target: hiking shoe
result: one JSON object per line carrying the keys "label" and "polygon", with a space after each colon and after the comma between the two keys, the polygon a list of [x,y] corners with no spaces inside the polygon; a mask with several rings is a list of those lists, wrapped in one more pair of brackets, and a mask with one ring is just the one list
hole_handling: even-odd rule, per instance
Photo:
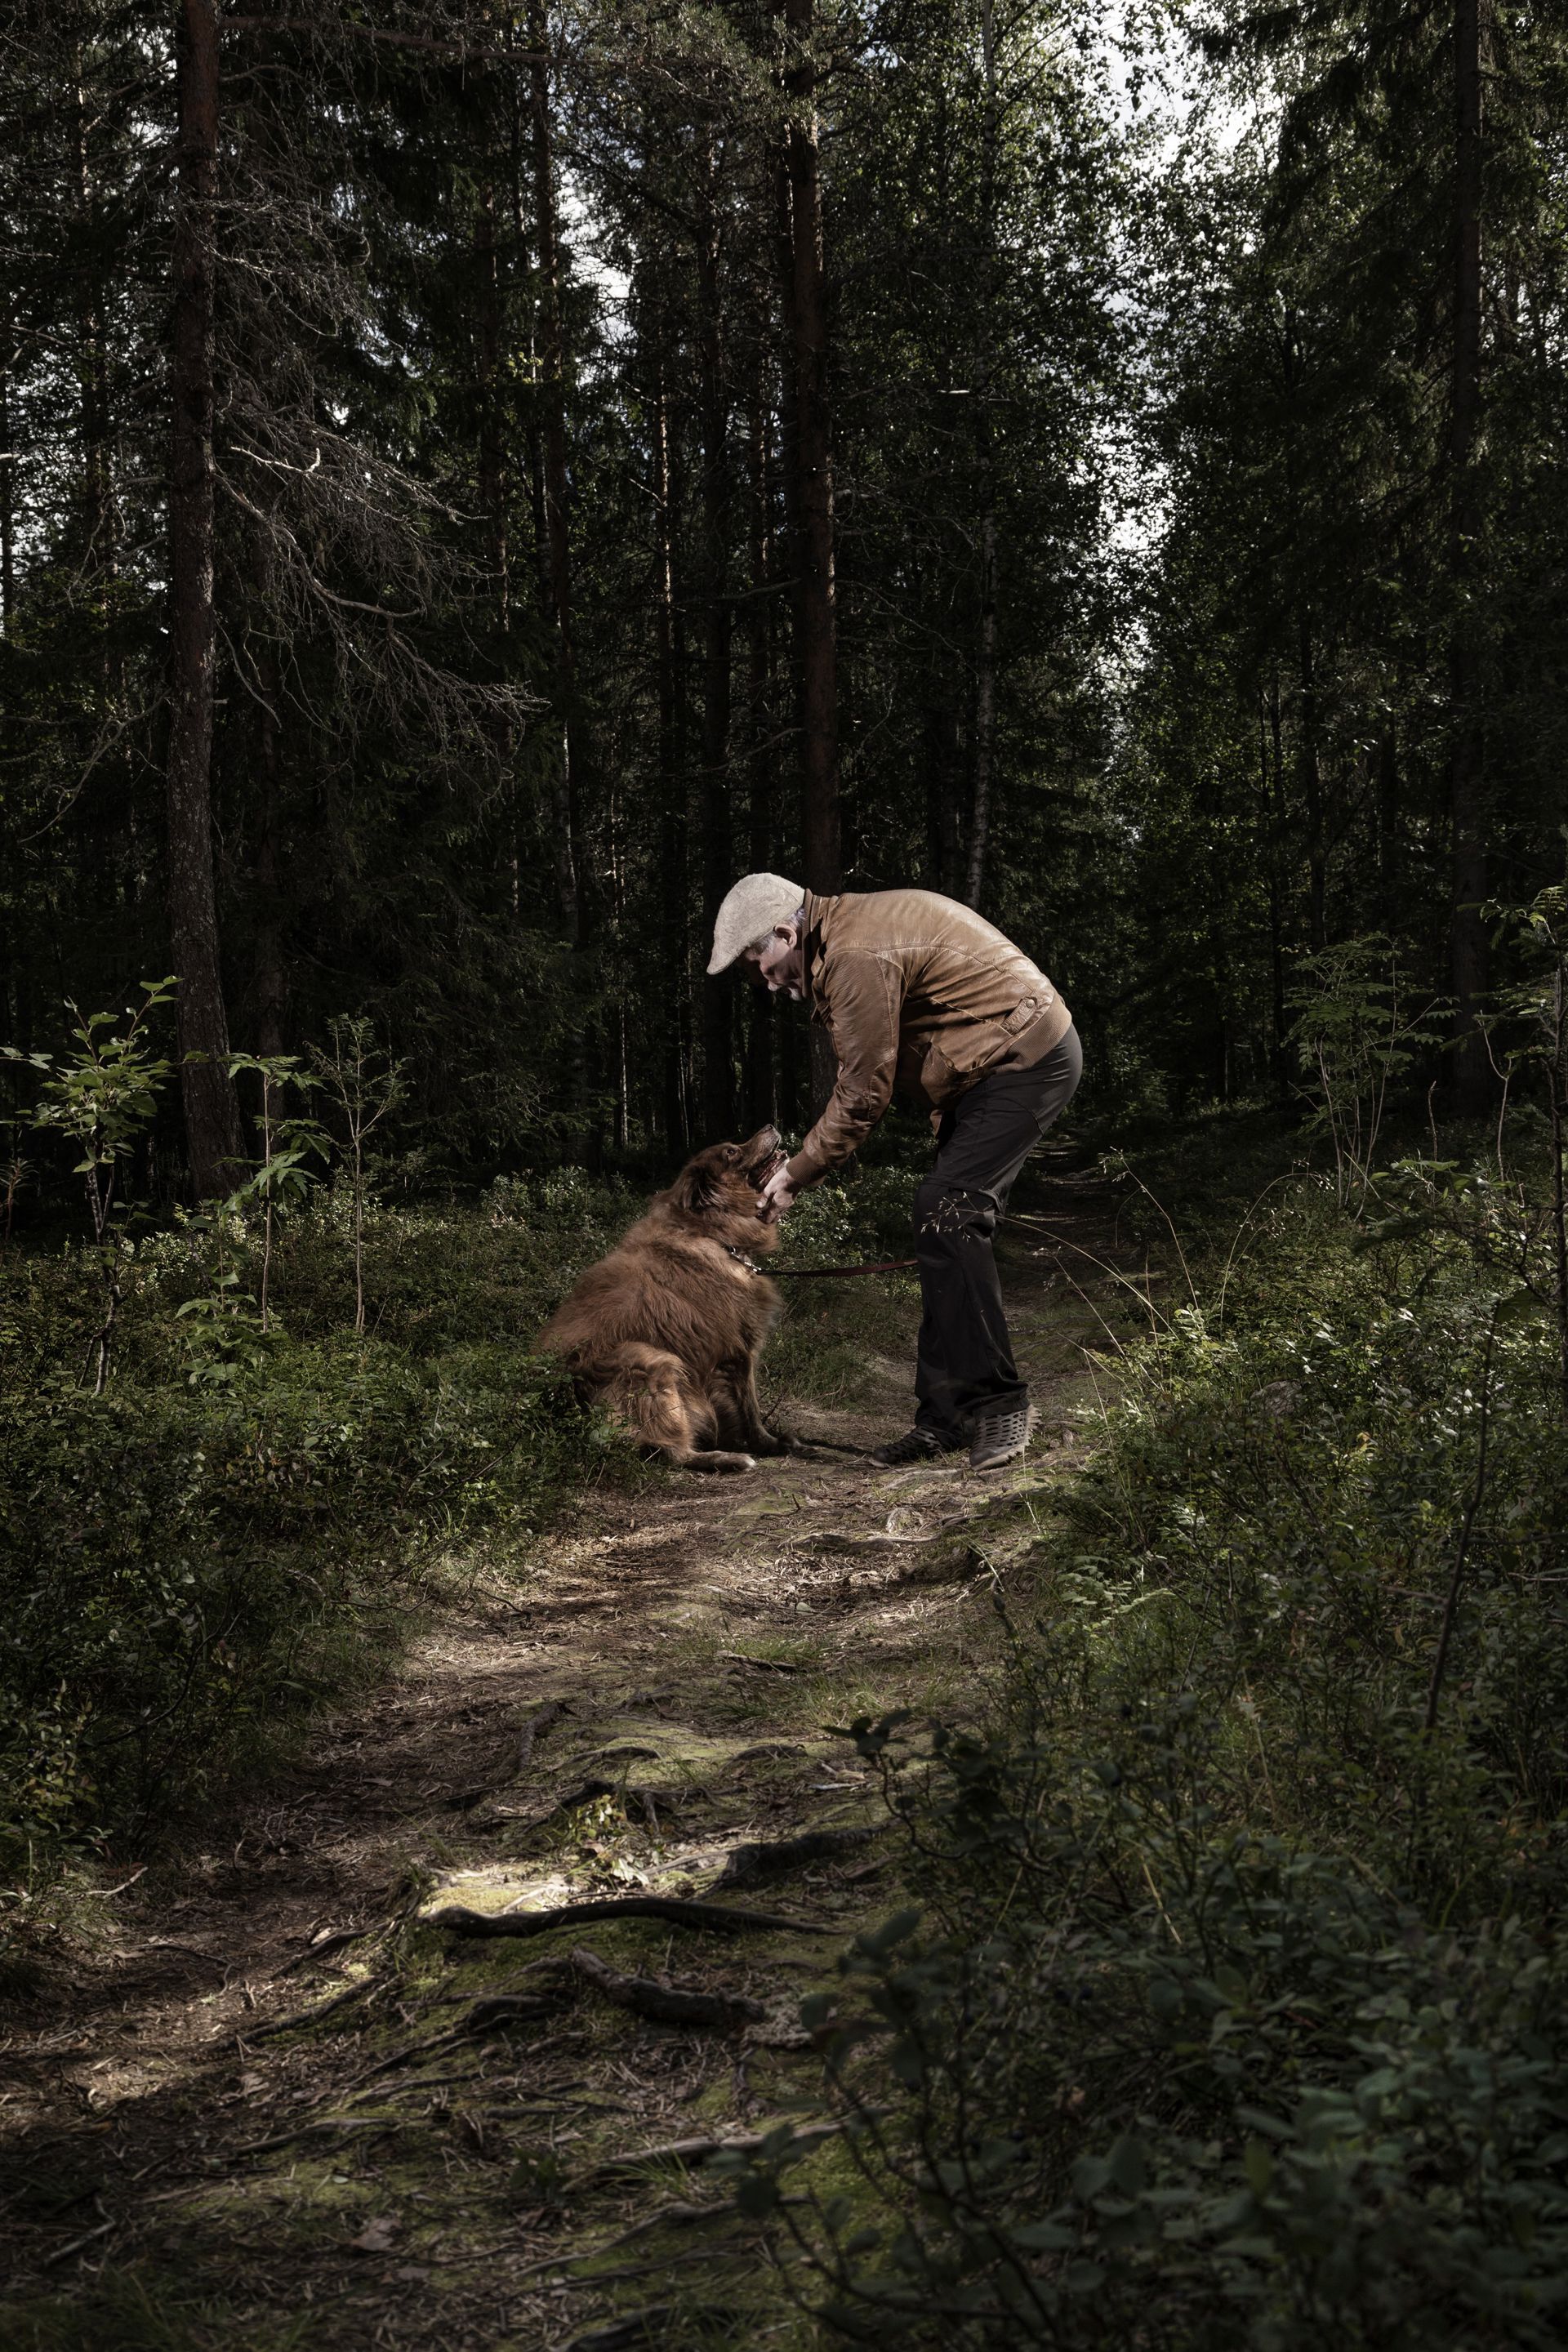
{"label": "hiking shoe", "polygon": [[897,1467],[936,1459],[956,1449],[963,1442],[957,1437],[948,1444],[928,1430],[916,1426],[902,1435],[873,1450],[872,1458],[879,1466]]}
{"label": "hiking shoe", "polygon": [[979,1472],[996,1469],[1022,1455],[1036,1424],[1035,1412],[1026,1402],[978,1412],[973,1421],[970,1454],[970,1470]]}

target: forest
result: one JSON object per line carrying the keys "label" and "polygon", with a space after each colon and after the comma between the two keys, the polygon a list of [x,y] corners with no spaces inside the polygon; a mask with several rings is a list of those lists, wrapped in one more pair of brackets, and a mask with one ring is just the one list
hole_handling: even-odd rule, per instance
{"label": "forest", "polygon": [[[0,2167],[9,2185],[0,2341],[26,2352],[843,2346],[1466,2352],[1556,2344],[1568,2272],[1568,1621],[1560,1614],[1568,1473],[1568,9],[1558,0],[437,0],[14,1],[0,16]],[[830,896],[918,886],[977,909],[1055,979],[1084,1043],[1084,1086],[1019,1184],[997,1253],[1041,1437],[1000,1482],[872,1465],[909,1393],[921,1299],[904,1253],[928,1133],[907,1109],[788,1217],[764,1399],[795,1450],[749,1479],[703,1480],[646,1460],[532,1343],[564,1291],[697,1149],[775,1123],[795,1149],[832,1086],[832,1047],[784,1000],[706,971],[719,903],[748,870]]]}

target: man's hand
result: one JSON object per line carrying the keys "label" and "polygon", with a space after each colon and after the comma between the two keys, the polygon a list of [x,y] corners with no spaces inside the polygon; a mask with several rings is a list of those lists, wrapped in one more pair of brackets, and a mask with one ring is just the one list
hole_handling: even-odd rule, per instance
{"label": "man's hand", "polygon": [[776,1223],[785,1214],[795,1198],[795,1188],[789,1179],[787,1163],[783,1162],[767,1181],[758,1198],[758,1214],[761,1222]]}

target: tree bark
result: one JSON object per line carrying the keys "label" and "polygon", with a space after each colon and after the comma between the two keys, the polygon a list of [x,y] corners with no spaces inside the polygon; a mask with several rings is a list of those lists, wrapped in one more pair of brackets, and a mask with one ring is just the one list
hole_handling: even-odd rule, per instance
{"label": "tree bark", "polygon": [[1327,839],[1320,747],[1319,702],[1310,616],[1303,613],[1298,622],[1299,667],[1301,706],[1299,765],[1306,819],[1309,879],[1309,940],[1312,953],[1321,953],[1327,946]]}
{"label": "tree bark", "polygon": [[11,350],[11,320],[8,309],[0,326],[5,355],[0,360],[0,635],[10,635],[16,605],[15,542],[15,496],[16,455],[14,444],[10,372],[5,363]]}
{"label": "tree bark", "polygon": [[1455,1003],[1454,1108],[1465,1116],[1484,1113],[1493,1093],[1492,1073],[1478,1019],[1488,982],[1487,939],[1480,908],[1489,893],[1479,636],[1476,610],[1477,548],[1480,521],[1476,452],[1480,402],[1481,228],[1483,100],[1481,0],[1457,0],[1455,14],[1455,168],[1454,322],[1450,434],[1449,583],[1453,614],[1450,638],[1450,818],[1452,879],[1450,966]]}
{"label": "tree bark", "polygon": [[557,771],[555,863],[558,904],[570,943],[580,943],[583,923],[575,839],[580,728],[576,719],[566,443],[564,348],[561,307],[550,106],[549,70],[543,0],[530,0],[530,40],[536,247],[542,329],[542,478],[550,615],[556,637],[561,755]]}
{"label": "tree bark", "polygon": [[[770,589],[773,565],[767,410],[759,330],[748,419],[749,594],[746,609],[748,770],[748,865],[751,871],[772,870],[775,773],[770,739],[773,634]],[[750,1132],[777,1118],[777,1091],[774,1079],[773,999],[765,990],[747,990],[744,1125]]]}
{"label": "tree bark", "polygon": [[[697,349],[702,446],[703,725],[701,799],[704,929],[709,936],[719,905],[734,880],[729,762],[731,720],[732,617],[729,579],[730,477],[727,445],[728,410],[723,376],[718,150],[710,139],[704,160],[697,236]],[[703,980],[702,1118],[707,1141],[728,1135],[735,1113],[732,1050],[736,982],[732,971]]]}
{"label": "tree bark", "polygon": [[510,556],[507,520],[505,447],[500,406],[502,319],[497,250],[496,195],[493,184],[485,184],[478,194],[472,244],[479,279],[479,303],[477,365],[479,414],[478,430],[478,483],[480,509],[485,520],[487,551],[500,631],[504,635],[510,627]]}
{"label": "tree bark", "polygon": [[171,953],[180,978],[176,1002],[183,1097],[192,1183],[199,1198],[231,1189],[242,1147],[237,1095],[227,1071],[229,1035],[221,987],[211,819],[215,639],[214,366],[213,356],[219,36],[212,0],[183,0],[177,29],[178,175],[173,262],[169,634],[171,660],[171,714],[168,775],[168,906]]}
{"label": "tree bark", "polygon": [[989,837],[995,712],[996,663],[996,531],[990,478],[984,485],[984,502],[981,520],[981,597],[974,724],[975,735],[972,818],[964,894],[967,903],[978,910]]}
{"label": "tree bark", "polygon": [[257,838],[251,881],[255,909],[255,944],[252,988],[256,1052],[264,1057],[279,1056],[285,1053],[284,1033],[287,985],[283,950],[284,897],[279,885],[279,856],[282,763],[278,714],[282,697],[278,665],[269,645],[263,643],[254,656],[261,700],[259,733],[260,767]]}
{"label": "tree bark", "polygon": [[842,888],[840,793],[837,703],[834,509],[822,210],[813,57],[814,0],[781,0],[787,45],[784,80],[789,112],[779,173],[784,306],[793,380],[791,461],[795,544],[795,624],[800,687],[804,881],[814,892],[832,894]]}
{"label": "tree bark", "polygon": [[[678,755],[671,458],[668,401],[661,350],[655,362],[655,389],[651,423],[655,520],[654,608],[658,716],[658,828],[665,980],[663,1123],[671,1156],[682,1155],[690,1144],[681,1041],[687,995],[686,826]],[[658,332],[662,343],[666,322],[660,306]]]}
{"label": "tree bark", "polygon": [[971,825],[964,897],[978,910],[990,828],[995,714],[997,558],[994,466],[990,418],[994,365],[990,320],[996,287],[995,188],[999,123],[995,31],[993,0],[982,0],[981,25],[984,97],[983,116],[980,201],[983,284],[980,301],[981,346],[976,355],[976,412],[980,463],[980,606],[974,712],[974,758]]}

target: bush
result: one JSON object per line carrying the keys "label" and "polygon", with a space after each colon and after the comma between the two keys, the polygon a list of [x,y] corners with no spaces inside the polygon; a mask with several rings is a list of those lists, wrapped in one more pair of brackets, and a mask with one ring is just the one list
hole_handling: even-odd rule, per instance
{"label": "bush", "polygon": [[[79,1366],[99,1313],[97,1266],[79,1253],[13,1260],[0,1273],[0,1834],[6,1869],[42,1877],[70,1845],[142,1836],[179,1801],[185,1805],[279,1723],[383,1665],[437,1566],[480,1536],[514,1542],[543,1524],[562,1496],[616,1456],[609,1433],[579,1411],[554,1369],[527,1353],[531,1330],[571,1268],[563,1234],[459,1208],[373,1212],[366,1238],[373,1333],[357,1339],[341,1202],[328,1194],[283,1229],[273,1281],[282,1312],[264,1336],[250,1307],[253,1239],[237,1219],[177,1229],[121,1244],[121,1347],[112,1384],[101,1398],[82,1387]],[[576,1220],[570,1245],[590,1255],[606,1234]]]}
{"label": "bush", "polygon": [[[863,1722],[855,1732],[912,1834],[920,1905],[851,1953],[837,2009],[813,2009],[855,2156],[838,2200],[776,2203],[786,2148],[747,2168],[741,2193],[805,2246],[838,2334],[866,2343],[1289,2347],[1554,2344],[1568,2268],[1568,1947],[1562,1939],[1568,1645],[1555,1598],[1568,1503],[1568,1443],[1552,1331],[1539,1319],[1498,1320],[1496,1270],[1475,1236],[1430,1218],[1369,1240],[1306,1186],[1259,1218],[1246,1260],[1229,1269],[1225,1314],[1193,1304],[1127,1364],[1101,1449],[1034,1559],[1039,1623],[1016,1633],[1011,1712],[985,1739]],[[1460,1565],[1446,1671],[1435,1679],[1441,1630]]]}
{"label": "bush", "polygon": [[[588,1478],[642,1475],[630,1445],[578,1406],[554,1368],[529,1352],[534,1333],[569,1284],[642,1209],[643,1195],[567,1170],[498,1181],[479,1202],[370,1203],[364,1211],[365,1336],[358,1336],[349,1191],[323,1191],[276,1215],[268,1328],[258,1315],[258,1223],[230,1210],[112,1244],[120,1303],[113,1374],[102,1397],[83,1387],[82,1368],[102,1318],[103,1270],[94,1251],[16,1256],[0,1266],[0,1865],[37,1887],[67,1852],[146,1835],[318,1699],[364,1680],[384,1664],[436,1570],[458,1574],[481,1543],[505,1565]],[[868,1232],[890,1181],[813,1193],[788,1230],[798,1257],[820,1263],[877,1248]]]}

